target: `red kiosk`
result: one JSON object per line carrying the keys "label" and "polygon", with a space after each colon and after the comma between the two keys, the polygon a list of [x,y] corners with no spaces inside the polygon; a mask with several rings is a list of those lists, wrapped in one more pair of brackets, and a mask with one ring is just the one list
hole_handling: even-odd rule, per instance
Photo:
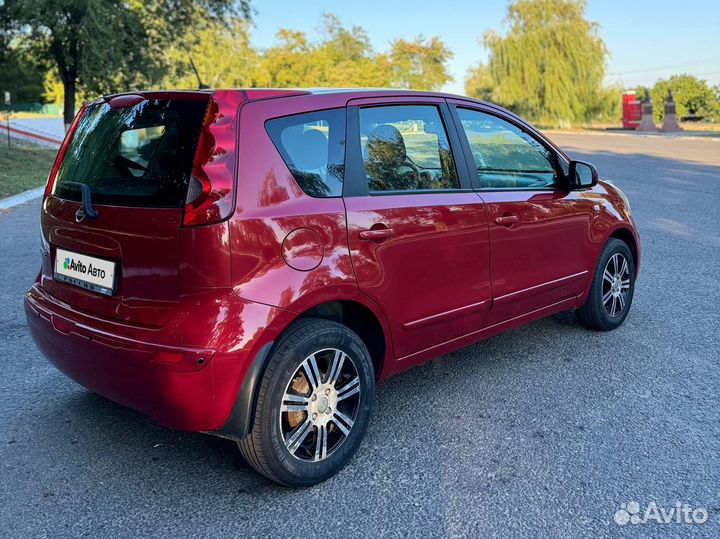
{"label": "red kiosk", "polygon": [[640,123],[641,117],[641,101],[637,99],[635,91],[623,92],[623,129],[636,129]]}

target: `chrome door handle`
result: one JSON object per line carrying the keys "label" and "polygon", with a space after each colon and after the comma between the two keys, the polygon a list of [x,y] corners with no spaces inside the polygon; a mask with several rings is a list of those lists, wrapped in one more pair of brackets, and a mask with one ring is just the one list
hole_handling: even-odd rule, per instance
{"label": "chrome door handle", "polygon": [[380,241],[384,240],[388,238],[394,234],[394,230],[391,228],[378,228],[376,229],[363,230],[359,232],[359,238],[362,240]]}
{"label": "chrome door handle", "polygon": [[518,220],[518,217],[515,215],[504,215],[506,216],[497,217],[495,220],[496,223],[505,226],[511,226],[515,224]]}

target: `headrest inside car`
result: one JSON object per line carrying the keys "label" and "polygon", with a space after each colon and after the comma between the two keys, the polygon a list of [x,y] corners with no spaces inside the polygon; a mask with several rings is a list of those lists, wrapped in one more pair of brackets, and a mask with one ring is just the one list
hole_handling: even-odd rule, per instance
{"label": "headrest inside car", "polygon": [[327,166],[328,160],[328,141],[324,133],[317,129],[308,129],[299,138],[298,147],[303,150],[291,153],[295,165],[298,169],[307,170],[315,170]]}
{"label": "headrest inside car", "polygon": [[395,127],[389,124],[384,124],[377,127],[373,130],[368,138],[367,145],[367,159],[377,163],[382,163],[383,166],[393,168],[400,167],[406,161],[406,149],[404,140],[399,130]]}

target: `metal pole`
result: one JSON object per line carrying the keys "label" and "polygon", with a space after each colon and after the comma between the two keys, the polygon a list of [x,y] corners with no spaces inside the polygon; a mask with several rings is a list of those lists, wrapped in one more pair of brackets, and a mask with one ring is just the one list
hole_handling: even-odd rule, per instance
{"label": "metal pole", "polygon": [[6,121],[7,135],[8,147],[9,149],[11,144],[10,129],[11,104],[12,103],[11,98],[11,93],[5,90],[4,95],[4,103],[6,110]]}

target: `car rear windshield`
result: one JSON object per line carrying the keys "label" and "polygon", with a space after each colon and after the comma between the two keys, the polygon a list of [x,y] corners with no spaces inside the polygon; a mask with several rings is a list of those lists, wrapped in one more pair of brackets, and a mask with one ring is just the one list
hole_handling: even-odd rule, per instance
{"label": "car rear windshield", "polygon": [[121,108],[113,108],[107,103],[94,104],[88,107],[79,122],[58,171],[54,193],[58,197],[81,201],[81,190],[76,186],[65,182],[77,182],[89,185],[94,204],[146,207],[182,207],[185,203],[194,154],[208,101],[206,98],[189,100],[173,99],[146,99],[135,105]]}

